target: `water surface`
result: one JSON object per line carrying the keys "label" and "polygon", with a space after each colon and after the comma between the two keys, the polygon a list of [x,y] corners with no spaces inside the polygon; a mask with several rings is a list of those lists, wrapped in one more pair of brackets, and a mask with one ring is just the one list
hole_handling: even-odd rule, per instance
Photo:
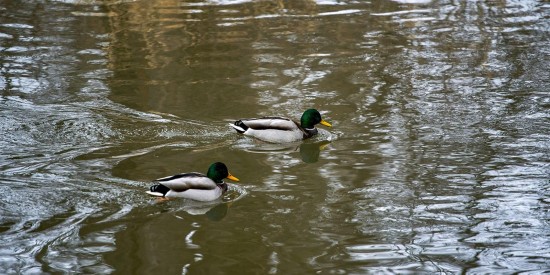
{"label": "water surface", "polygon": [[[497,273],[550,273],[550,191],[549,186],[550,132],[550,5],[544,1],[199,1],[1,1],[0,6],[0,193],[0,270],[4,273],[234,274]],[[224,198],[208,204],[181,200],[160,202],[144,194],[153,179],[181,172],[204,171],[214,161],[223,161],[241,182],[232,184]],[[238,118],[281,115],[297,119],[307,108],[317,108],[334,127],[322,127],[320,136],[302,143],[273,146],[239,136],[226,125]]]}

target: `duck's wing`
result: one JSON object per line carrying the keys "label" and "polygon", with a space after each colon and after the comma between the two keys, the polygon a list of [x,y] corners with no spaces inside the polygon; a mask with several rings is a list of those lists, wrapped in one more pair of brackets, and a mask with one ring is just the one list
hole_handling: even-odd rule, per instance
{"label": "duck's wing", "polygon": [[192,173],[177,174],[172,176],[161,178],[154,181],[157,183],[159,183],[167,187],[171,190],[178,192],[182,192],[190,189],[211,190],[216,188],[217,184],[205,175],[201,173],[192,172]]}
{"label": "duck's wing", "polygon": [[255,130],[275,130],[292,131],[300,128],[295,122],[290,119],[282,117],[262,117],[264,118],[243,119],[241,120],[246,126]]}

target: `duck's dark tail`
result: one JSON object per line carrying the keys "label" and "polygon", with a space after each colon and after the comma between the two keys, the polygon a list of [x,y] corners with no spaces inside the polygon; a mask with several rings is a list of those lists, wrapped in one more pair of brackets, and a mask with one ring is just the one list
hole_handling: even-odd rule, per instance
{"label": "duck's dark tail", "polygon": [[150,191],[148,192],[147,193],[154,196],[160,196],[164,197],[170,190],[169,188],[161,184],[156,184],[150,187]]}
{"label": "duck's dark tail", "polygon": [[239,120],[234,123],[235,124],[230,124],[236,131],[242,134],[243,133],[247,130],[248,130],[249,127],[242,122],[242,120]]}

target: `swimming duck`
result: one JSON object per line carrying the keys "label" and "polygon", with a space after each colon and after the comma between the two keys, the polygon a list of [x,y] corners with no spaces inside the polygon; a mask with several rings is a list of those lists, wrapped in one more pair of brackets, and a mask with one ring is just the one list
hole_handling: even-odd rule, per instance
{"label": "swimming duck", "polygon": [[156,184],[150,187],[150,191],[145,192],[153,196],[171,198],[177,197],[190,199],[198,201],[214,201],[227,191],[227,185],[223,180],[225,177],[234,181],[239,181],[239,179],[230,174],[225,164],[220,162],[211,164],[206,175],[195,172],[180,174],[175,175],[158,179],[154,181]]}
{"label": "swimming duck", "polygon": [[299,124],[296,122],[290,119],[282,117],[269,117],[246,119],[239,120],[230,125],[239,133],[272,143],[284,143],[293,142],[310,138],[317,134],[318,130],[314,126],[319,123],[331,128],[331,124],[321,118],[321,114],[315,109],[308,109],[303,114]]}

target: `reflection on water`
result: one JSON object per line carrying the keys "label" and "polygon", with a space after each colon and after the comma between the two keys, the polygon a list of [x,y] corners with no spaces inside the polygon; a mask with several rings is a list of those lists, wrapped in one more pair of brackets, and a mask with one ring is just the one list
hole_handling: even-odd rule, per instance
{"label": "reflection on water", "polygon": [[300,142],[280,144],[269,143],[249,138],[243,138],[240,142],[235,143],[235,147],[239,149],[245,150],[251,153],[261,153],[269,155],[279,154],[292,155],[297,151],[301,160],[306,163],[313,163],[318,162],[321,151],[326,149],[331,142],[318,137],[304,142]]}
{"label": "reflection on water", "polygon": [[[544,1],[359,1],[97,1],[25,2],[4,0],[0,6],[0,158],[0,269],[5,273],[220,273],[285,274],[308,273],[536,273],[549,271],[549,120],[550,6]],[[335,127],[312,140],[288,145],[267,145],[237,135],[226,125],[231,119],[279,114],[298,118],[307,107],[325,110]],[[214,161],[223,161],[241,178],[220,201],[202,205],[180,199],[158,202],[144,193],[153,179],[183,171],[201,171]]]}
{"label": "reflection on water", "polygon": [[[213,221],[219,221],[224,218],[227,214],[229,207],[229,203],[221,203],[221,201],[207,202],[199,202],[183,199],[176,200],[174,198],[175,202],[168,202],[170,199],[159,198],[155,199],[156,203],[171,203],[174,205],[178,205],[176,210],[170,210],[173,211],[183,211],[189,214],[194,215],[204,215]],[[234,190],[232,193],[236,193]],[[227,196],[231,196],[231,193]]]}

